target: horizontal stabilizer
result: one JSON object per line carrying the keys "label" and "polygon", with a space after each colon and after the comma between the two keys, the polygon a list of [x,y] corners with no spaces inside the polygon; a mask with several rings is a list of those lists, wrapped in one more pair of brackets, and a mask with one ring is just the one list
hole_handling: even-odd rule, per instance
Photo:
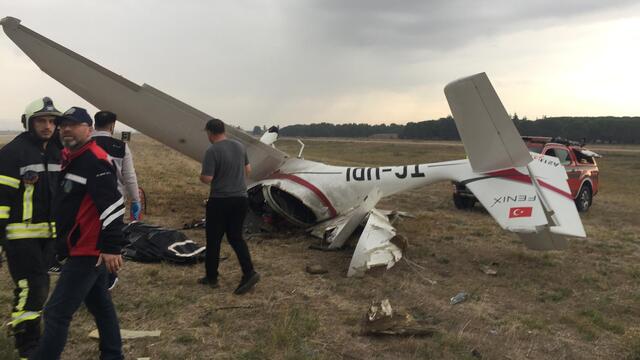
{"label": "horizontal stabilizer", "polygon": [[458,130],[465,147],[473,171],[477,173],[509,168],[525,166],[532,160],[528,150],[485,73],[480,73],[450,83],[446,86],[444,91]]}
{"label": "horizontal stabilizer", "polygon": [[584,229],[568,186],[566,173],[563,167],[556,158],[537,154],[534,161],[526,167],[514,168],[479,174],[462,182],[476,197],[502,228],[516,233],[520,236],[527,247],[536,250],[558,250],[566,248],[567,244],[566,237],[586,237]]}
{"label": "horizontal stabilizer", "polygon": [[535,232],[535,229],[548,224],[543,207],[539,200],[535,189],[531,184],[528,175],[515,169],[479,175],[478,177],[467,180],[463,182],[498,223],[502,228],[516,232]]}
{"label": "horizontal stabilizer", "polygon": [[557,158],[539,154],[534,154],[534,161],[529,164],[527,168],[532,179],[536,179],[538,184],[536,189],[540,195],[540,199],[547,210],[547,215],[550,225],[549,229],[551,233],[566,236],[587,237],[567,181],[567,174],[565,168],[560,164]]}

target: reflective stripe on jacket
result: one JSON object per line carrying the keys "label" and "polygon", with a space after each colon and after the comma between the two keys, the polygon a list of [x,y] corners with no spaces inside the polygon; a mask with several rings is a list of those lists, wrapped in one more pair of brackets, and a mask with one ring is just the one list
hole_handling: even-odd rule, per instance
{"label": "reflective stripe on jacket", "polygon": [[61,150],[58,142],[53,138],[48,142],[46,148],[42,149],[42,141],[30,132],[24,132],[0,149],[0,236],[6,235],[7,239],[12,240],[27,238],[44,238],[55,237],[55,227],[54,218],[51,207],[57,186],[59,173],[61,169]]}

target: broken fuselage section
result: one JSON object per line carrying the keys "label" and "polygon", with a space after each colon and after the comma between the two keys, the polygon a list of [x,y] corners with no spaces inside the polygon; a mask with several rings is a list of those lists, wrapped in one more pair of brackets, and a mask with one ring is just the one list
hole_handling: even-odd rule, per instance
{"label": "broken fuselage section", "polygon": [[396,231],[386,214],[374,208],[381,198],[439,181],[450,179],[457,172],[462,179],[471,172],[468,162],[464,160],[433,164],[426,164],[380,167],[341,167],[300,159],[291,158],[276,172],[264,179],[249,186],[248,192],[252,211],[263,217],[274,217],[283,219],[289,223],[308,230],[311,234],[323,240],[323,245],[330,249],[341,248],[358,227],[363,227],[348,272],[348,276],[361,275],[371,268],[379,266],[391,267],[402,258],[402,249],[395,243]]}

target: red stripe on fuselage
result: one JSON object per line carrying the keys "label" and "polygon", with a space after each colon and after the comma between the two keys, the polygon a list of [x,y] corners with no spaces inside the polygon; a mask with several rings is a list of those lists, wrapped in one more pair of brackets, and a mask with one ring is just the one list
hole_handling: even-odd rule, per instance
{"label": "red stripe on fuselage", "polygon": [[292,174],[276,173],[270,176],[269,178],[274,179],[285,179],[290,180],[303,186],[311,190],[328,209],[331,217],[335,217],[337,214],[337,212],[333,206],[330,201],[321,190],[312,184],[305,180]]}
{"label": "red stripe on fuselage", "polygon": [[[488,173],[486,174],[490,176],[503,178],[518,182],[532,184],[531,176],[523,174],[512,168],[513,169],[502,170]],[[568,199],[573,200],[572,195],[550,184],[538,179],[538,182],[541,186],[568,198]]]}

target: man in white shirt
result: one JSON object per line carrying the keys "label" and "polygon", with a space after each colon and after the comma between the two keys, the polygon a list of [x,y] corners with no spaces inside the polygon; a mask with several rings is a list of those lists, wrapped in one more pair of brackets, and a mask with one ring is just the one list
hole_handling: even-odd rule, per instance
{"label": "man in white shirt", "polygon": [[117,118],[115,113],[108,111],[99,111],[94,115],[95,125],[95,130],[92,135],[97,144],[105,150],[111,157],[115,165],[118,179],[118,189],[125,198],[131,200],[130,215],[131,220],[140,220],[141,206],[137,180],[131,152],[127,144],[120,140],[113,138],[114,129]]}

